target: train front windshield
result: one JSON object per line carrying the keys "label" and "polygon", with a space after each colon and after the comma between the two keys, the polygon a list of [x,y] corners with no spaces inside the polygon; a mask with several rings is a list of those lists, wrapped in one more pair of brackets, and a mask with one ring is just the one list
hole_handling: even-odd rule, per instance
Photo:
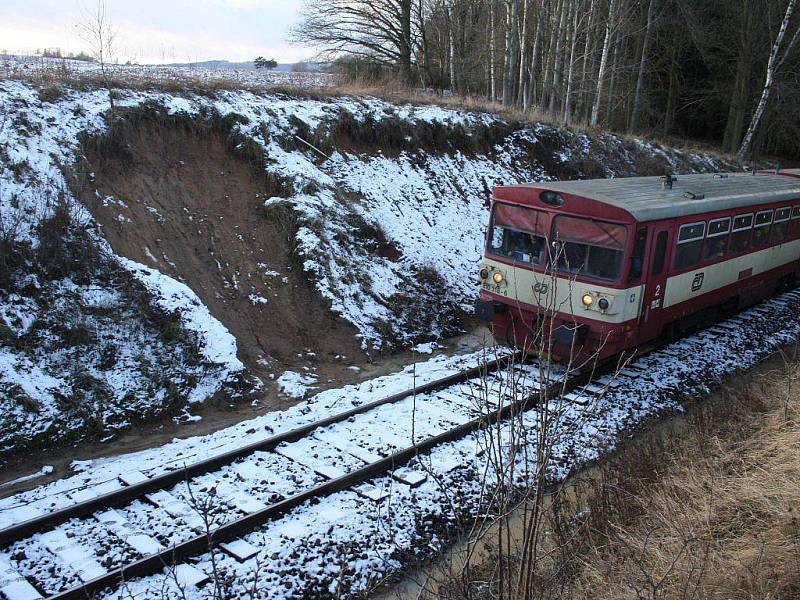
{"label": "train front windshield", "polygon": [[554,219],[552,236],[553,242],[553,253],[558,271],[584,277],[609,281],[615,281],[619,279],[621,272],[627,233],[626,226],[583,218],[559,215]]}
{"label": "train front windshield", "polygon": [[547,242],[545,234],[548,223],[547,214],[537,210],[498,203],[494,206],[488,243],[488,250],[491,254],[516,261],[538,266],[544,263],[547,252]]}
{"label": "train front windshield", "polygon": [[564,274],[609,282],[619,281],[624,261],[624,253],[627,236],[627,226],[579,217],[556,215],[530,208],[514,206],[498,202],[494,205],[487,248],[487,252],[492,255],[537,267],[545,267]]}

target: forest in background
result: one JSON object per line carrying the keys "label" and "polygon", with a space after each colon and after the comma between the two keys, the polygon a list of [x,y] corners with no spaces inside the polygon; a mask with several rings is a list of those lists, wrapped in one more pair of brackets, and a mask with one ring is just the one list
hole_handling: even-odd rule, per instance
{"label": "forest in background", "polygon": [[746,160],[770,155],[794,161],[800,160],[800,20],[796,0],[312,0],[305,5],[302,20],[293,32],[294,40],[319,47],[349,77],[363,81],[395,76],[407,85],[500,102],[503,106],[567,124],[711,143]]}

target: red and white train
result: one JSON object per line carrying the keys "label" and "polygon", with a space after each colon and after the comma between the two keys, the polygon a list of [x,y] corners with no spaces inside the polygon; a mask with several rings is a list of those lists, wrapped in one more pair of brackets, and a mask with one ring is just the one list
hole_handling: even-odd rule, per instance
{"label": "red and white train", "polygon": [[476,313],[490,323],[495,337],[501,343],[545,352],[559,360],[603,359],[670,334],[701,325],[763,299],[782,287],[794,286],[800,277],[800,169],[778,172],[732,173],[557,182],[497,187],[493,190],[490,222],[480,274],[482,287]]}

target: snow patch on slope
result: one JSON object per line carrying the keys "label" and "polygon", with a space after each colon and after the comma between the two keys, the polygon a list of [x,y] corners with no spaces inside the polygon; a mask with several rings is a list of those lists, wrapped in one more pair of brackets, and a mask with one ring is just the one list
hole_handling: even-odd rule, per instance
{"label": "snow patch on slope", "polygon": [[224,370],[216,374],[214,380],[196,388],[190,396],[190,402],[203,401],[218,391],[225,381],[229,380],[231,376],[244,370],[244,365],[237,357],[237,347],[236,340],[223,324],[212,316],[208,309],[188,286],[149,267],[120,256],[119,262],[140,280],[152,294],[156,304],[168,312],[178,312],[181,316],[182,323],[188,329],[197,333],[200,339],[200,349],[205,359],[212,363],[222,366]]}

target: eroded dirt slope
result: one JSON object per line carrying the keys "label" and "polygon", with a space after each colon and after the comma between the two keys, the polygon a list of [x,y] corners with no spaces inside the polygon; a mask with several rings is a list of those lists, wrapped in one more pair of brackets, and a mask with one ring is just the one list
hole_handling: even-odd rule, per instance
{"label": "eroded dirt slope", "polygon": [[261,204],[269,195],[265,183],[256,176],[247,161],[231,152],[221,134],[213,132],[198,133],[180,125],[166,126],[144,121],[125,129],[121,142],[126,152],[98,154],[87,148],[86,176],[78,179],[79,195],[102,225],[106,237],[116,253],[155,268],[190,285],[218,319],[237,337],[240,358],[252,369],[263,375],[283,370],[274,361],[289,365],[361,356],[354,328],[332,314],[291,253],[291,235],[280,222],[269,220]]}

